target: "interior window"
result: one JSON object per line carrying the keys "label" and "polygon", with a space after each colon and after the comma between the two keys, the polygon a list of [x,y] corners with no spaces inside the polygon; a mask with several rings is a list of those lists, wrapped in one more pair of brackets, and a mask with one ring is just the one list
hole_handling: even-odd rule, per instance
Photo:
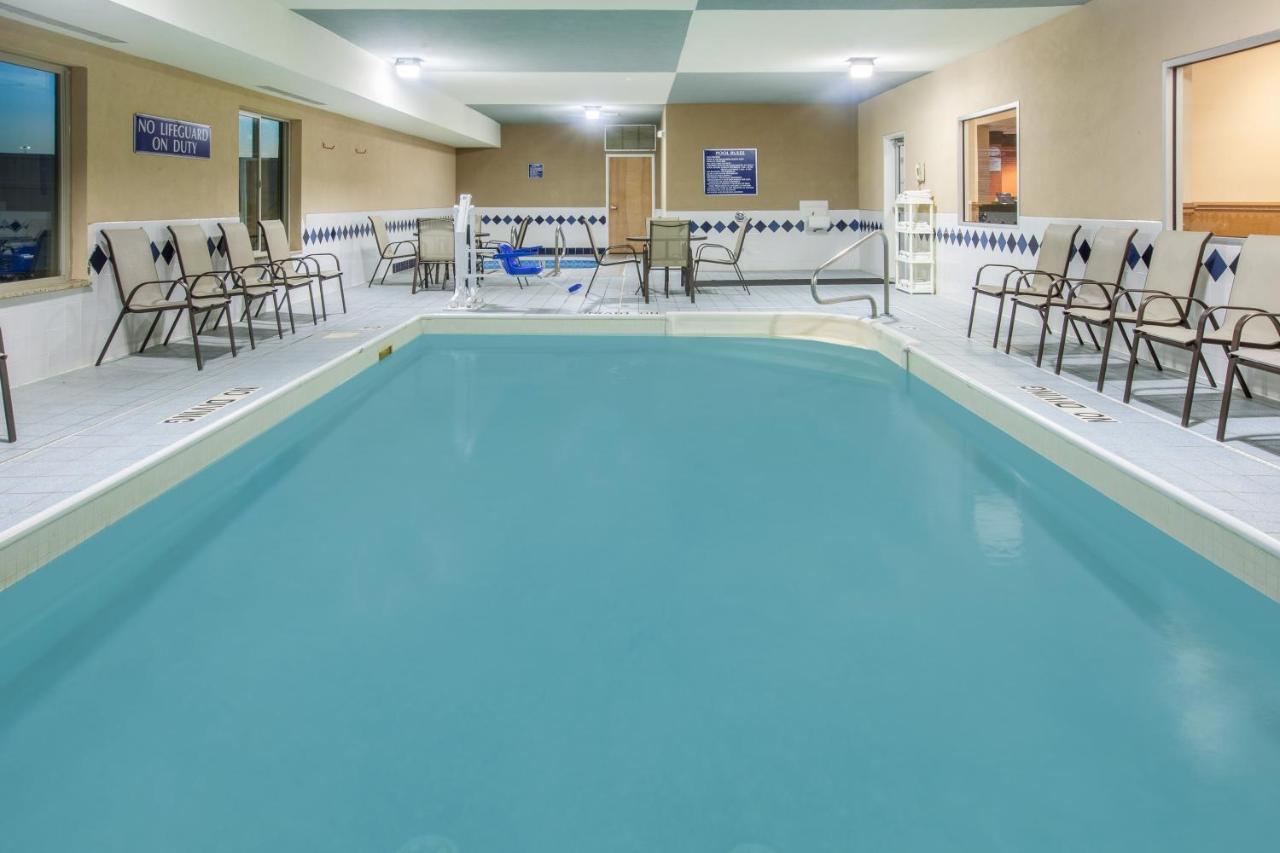
{"label": "interior window", "polygon": [[1280,118],[1276,92],[1280,89],[1280,43],[1274,43],[1178,67],[1175,71],[1175,215],[1178,227],[1190,230],[1211,231],[1220,236],[1246,237],[1252,234],[1280,234]]}
{"label": "interior window", "polygon": [[286,220],[287,176],[287,144],[288,124],[283,121],[248,113],[240,113],[238,134],[240,219],[248,226],[255,248],[260,248],[258,223],[263,220]]}
{"label": "interior window", "polygon": [[962,123],[964,177],[963,182],[963,210],[966,223],[1016,224],[1018,220],[1019,173],[1018,168],[1018,112],[1016,107],[965,119]]}
{"label": "interior window", "polygon": [[63,217],[60,180],[59,73],[10,61],[0,61],[0,136],[0,282],[38,279],[61,275],[61,230]]}

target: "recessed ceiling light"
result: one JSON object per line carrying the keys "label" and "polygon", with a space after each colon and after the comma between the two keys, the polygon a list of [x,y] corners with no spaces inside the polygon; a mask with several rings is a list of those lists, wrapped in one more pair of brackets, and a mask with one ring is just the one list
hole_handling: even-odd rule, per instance
{"label": "recessed ceiling light", "polygon": [[849,60],[849,74],[851,78],[858,79],[867,79],[873,76],[875,71],[875,58],[854,58]]}
{"label": "recessed ceiling light", "polygon": [[416,79],[421,76],[422,66],[422,60],[417,58],[407,57],[401,57],[395,59],[394,65],[397,76],[403,79]]}
{"label": "recessed ceiling light", "polygon": [[584,114],[587,120],[596,121],[601,118],[601,108],[597,106],[584,106]]}

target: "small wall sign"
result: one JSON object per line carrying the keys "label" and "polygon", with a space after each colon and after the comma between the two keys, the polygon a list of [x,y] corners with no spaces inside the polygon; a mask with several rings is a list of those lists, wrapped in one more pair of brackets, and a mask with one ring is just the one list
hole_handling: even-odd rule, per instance
{"label": "small wall sign", "polygon": [[134,114],[134,152],[141,153],[203,159],[209,159],[211,155],[211,129],[209,125],[143,114]]}
{"label": "small wall sign", "polygon": [[736,148],[734,149],[704,149],[704,194],[710,196],[757,196],[757,148]]}
{"label": "small wall sign", "polygon": [[531,179],[542,179],[543,177],[544,167],[542,163],[530,163],[528,166],[528,177]]}

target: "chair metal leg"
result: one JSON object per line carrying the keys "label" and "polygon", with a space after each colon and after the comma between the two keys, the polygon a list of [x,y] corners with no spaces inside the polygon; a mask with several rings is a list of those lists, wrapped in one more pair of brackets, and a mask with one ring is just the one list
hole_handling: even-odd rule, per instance
{"label": "chair metal leg", "polygon": [[2,342],[0,345],[0,393],[3,397],[3,407],[8,443],[15,443],[17,438],[16,422],[14,410],[12,392],[7,365],[7,359],[3,354]]}
{"label": "chair metal leg", "polygon": [[343,280],[343,276],[339,275],[336,278],[339,288],[340,298],[343,314],[347,313],[347,308],[345,300],[345,294]]}
{"label": "chair metal leg", "polygon": [[203,361],[198,339],[195,317],[196,312],[194,308],[188,307],[187,313],[191,330],[193,347],[198,370],[203,370]]}
{"label": "chair metal leg", "polygon": [[1110,321],[1107,325],[1107,329],[1104,339],[1101,356],[1101,364],[1097,384],[1097,391],[1101,393],[1105,384],[1110,353],[1113,340],[1113,331],[1116,324]]}
{"label": "chair metal leg", "polygon": [[979,293],[978,289],[974,288],[971,303],[971,309],[969,317],[967,334],[966,337],[971,337],[972,333],[976,310],[976,303]]}
{"label": "chair metal leg", "polygon": [[[234,334],[234,324],[230,321],[229,306],[229,302],[223,309],[223,313],[227,314],[228,322],[228,337],[233,358],[238,355]],[[252,328],[250,323],[249,329],[250,339],[252,344]]]}
{"label": "chair metal leg", "polygon": [[1198,372],[1202,361],[1201,342],[1197,340],[1193,348],[1192,363],[1189,369],[1188,381],[1181,416],[1181,426],[1187,427],[1189,423]]}
{"label": "chair metal leg", "polygon": [[600,268],[598,264],[592,275],[586,290],[584,294],[584,299],[589,295],[596,279],[598,275]]}
{"label": "chair metal leg", "polygon": [[1054,371],[1056,375],[1060,375],[1064,356],[1066,335],[1066,326],[1069,320],[1069,316],[1064,311],[1062,329],[1060,336]]}
{"label": "chair metal leg", "polygon": [[[1140,338],[1146,338],[1140,332],[1135,329],[1134,336],[1134,345],[1131,350],[1123,396],[1123,400],[1126,404],[1130,402],[1132,394],[1132,385],[1138,361],[1137,356],[1139,349],[1138,344]],[[1148,339],[1147,343],[1150,348],[1151,343]]]}
{"label": "chair metal leg", "polygon": [[[1078,328],[1075,323],[1070,323],[1071,327],[1079,345],[1083,347],[1084,342]],[[1047,305],[1045,310],[1048,310]]]}
{"label": "chair metal leg", "polygon": [[999,303],[992,345],[993,348],[998,348],[998,344],[1006,298],[1003,292],[998,296]]}
{"label": "chair metal leg", "polygon": [[126,309],[122,308],[97,359],[94,366],[99,366],[107,353],[108,348],[124,318],[128,312]]}
{"label": "chair metal leg", "polygon": [[1012,305],[1010,314],[1009,323],[1006,340],[1005,353],[1009,354],[1011,350],[1011,343],[1015,328],[1016,322],[1016,315],[1019,305],[1015,298]]}
{"label": "chair metal leg", "polygon": [[284,288],[284,295],[288,311],[289,319],[291,330],[291,334],[296,334],[296,328],[293,308],[292,307],[291,294],[289,288]]}
{"label": "chair metal leg", "polygon": [[1049,328],[1049,309],[1047,304],[1041,313],[1041,329],[1036,361],[1036,366],[1041,368],[1043,359],[1046,338]]}
{"label": "chair metal leg", "polygon": [[310,284],[307,284],[311,308],[311,313],[313,320],[313,325],[318,327],[318,319],[316,311],[314,291],[312,289]]}
{"label": "chair metal leg", "polygon": [[[1084,327],[1097,351],[1101,351],[1101,346],[1092,328],[1092,324],[1088,323],[1085,323]],[[1077,325],[1073,322],[1073,328]],[[1078,336],[1078,329],[1077,334]]]}
{"label": "chair metal leg", "polygon": [[1225,431],[1230,409],[1234,381],[1239,371],[1236,358],[1228,356],[1228,366],[1224,384],[1222,400],[1220,407],[1219,418],[1216,436],[1217,441],[1221,442],[1225,440]]}
{"label": "chair metal leg", "polygon": [[[256,349],[255,337],[251,319],[246,310],[246,317],[247,329],[251,351]],[[228,314],[228,323],[229,337],[233,325],[230,320],[230,316]],[[249,306],[246,299],[246,308]],[[228,312],[230,307],[230,303],[228,303]]]}
{"label": "chair metal leg", "polygon": [[162,317],[163,313],[162,311],[157,311],[140,347],[138,352],[140,353],[144,352],[149,342],[151,337]]}
{"label": "chair metal leg", "polygon": [[175,332],[176,328],[180,321],[186,308],[179,308],[172,325],[163,342],[163,345],[167,346]]}
{"label": "chair metal leg", "polygon": [[[278,339],[283,340],[283,332],[280,314],[280,306],[278,297],[274,289],[269,293],[273,301],[274,315],[278,331]],[[265,294],[260,303],[264,306],[267,297]]]}
{"label": "chair metal leg", "polygon": [[[1242,392],[1247,399],[1253,399],[1253,395],[1246,382],[1243,370],[1237,367],[1236,373],[1237,379],[1240,385]],[[1223,349],[1229,361],[1231,358],[1231,350],[1229,346],[1224,345]],[[1206,363],[1206,371],[1208,369]]]}
{"label": "chair metal leg", "polygon": [[314,282],[315,288],[319,290],[321,312],[322,318],[327,321],[327,308],[323,286],[323,279],[317,278]]}
{"label": "chair metal leg", "polygon": [[[1163,372],[1163,367],[1154,348],[1152,341],[1148,338],[1144,338],[1147,348],[1152,358],[1155,367],[1159,372]],[[1136,347],[1137,339],[1137,333],[1135,330],[1134,340]]]}
{"label": "chair metal leg", "polygon": [[736,260],[735,259],[733,266],[739,278],[746,293],[750,295],[749,285],[748,287],[747,281]]}

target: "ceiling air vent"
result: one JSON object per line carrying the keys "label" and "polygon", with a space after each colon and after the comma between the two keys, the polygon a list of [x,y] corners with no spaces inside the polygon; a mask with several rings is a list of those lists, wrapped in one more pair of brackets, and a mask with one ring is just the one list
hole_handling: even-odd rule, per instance
{"label": "ceiling air vent", "polygon": [[264,91],[283,97],[302,102],[316,106],[326,106],[325,103],[299,94],[287,91],[271,85],[259,84],[258,88]]}
{"label": "ceiling air vent", "polygon": [[41,25],[54,28],[106,43],[113,44],[126,44],[124,40],[20,8],[0,2],[0,14],[17,18],[25,19]]}
{"label": "ceiling air vent", "polygon": [[657,131],[656,126],[648,124],[614,124],[605,126],[605,151],[610,152],[653,152],[656,148]]}

